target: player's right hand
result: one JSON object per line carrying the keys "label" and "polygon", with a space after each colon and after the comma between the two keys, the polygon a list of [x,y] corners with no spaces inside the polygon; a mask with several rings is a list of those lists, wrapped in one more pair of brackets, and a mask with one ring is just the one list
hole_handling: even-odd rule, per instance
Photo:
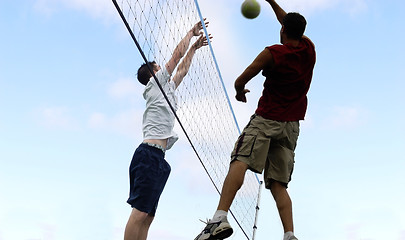
{"label": "player's right hand", "polygon": [[243,91],[239,91],[237,92],[235,97],[237,101],[245,102],[245,103],[247,102],[246,93],[247,93],[251,91],[247,89],[243,89]]}

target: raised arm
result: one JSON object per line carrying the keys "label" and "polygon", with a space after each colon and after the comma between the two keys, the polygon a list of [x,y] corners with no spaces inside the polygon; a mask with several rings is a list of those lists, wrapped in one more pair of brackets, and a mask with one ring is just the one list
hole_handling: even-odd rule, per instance
{"label": "raised arm", "polygon": [[[191,47],[182,61],[179,66],[174,77],[173,77],[172,81],[174,81],[176,85],[176,89],[178,87],[187,73],[191,64],[192,60],[197,49],[202,48],[200,47],[208,45],[208,41],[206,37],[204,37],[202,33],[201,33],[199,38],[196,41]],[[209,36],[210,40],[213,37]]]}
{"label": "raised arm", "polygon": [[245,89],[245,85],[262,70],[265,68],[270,68],[274,65],[274,61],[271,53],[268,49],[264,49],[254,60],[235,81],[234,86],[236,91],[236,95],[235,98],[239,101],[243,102],[247,102],[246,96],[245,94],[249,92],[251,92],[247,89]]}
{"label": "raised arm", "polygon": [[[271,6],[277,18],[281,25],[283,25],[283,20],[284,18],[287,14],[276,2],[275,0],[266,0]],[[301,37],[308,39],[311,43],[313,45],[312,41],[306,36],[304,35]]]}
{"label": "raised arm", "polygon": [[[180,60],[185,54],[189,46],[190,41],[193,36],[197,36],[200,35],[200,32],[203,27],[201,22],[198,22],[189,30],[184,38],[178,44],[173,52],[172,56],[166,64],[165,66],[169,74],[172,74],[173,72]],[[205,22],[206,26],[208,26],[208,22]]]}
{"label": "raised arm", "polygon": [[284,18],[287,14],[276,2],[275,0],[266,0],[271,6],[277,18],[280,23],[281,25]]}

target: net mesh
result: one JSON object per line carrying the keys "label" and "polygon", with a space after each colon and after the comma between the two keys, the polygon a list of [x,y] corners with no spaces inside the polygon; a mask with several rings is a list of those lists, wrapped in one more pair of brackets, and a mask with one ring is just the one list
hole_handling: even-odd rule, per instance
{"label": "net mesh", "polygon": [[[202,47],[196,52],[189,70],[176,92],[178,99],[178,105],[177,116],[199,159],[217,191],[221,190],[223,182],[229,168],[230,154],[239,135],[239,129],[236,122],[213,55],[210,47]],[[154,60],[162,67],[169,60],[176,46],[197,21],[201,20],[197,2],[193,0],[113,0],[124,21],[138,43],[138,47],[148,61]],[[242,231],[236,231],[231,238],[239,240],[243,236],[250,240],[253,236],[256,207],[259,187],[259,183],[254,173],[247,171],[244,184],[237,194],[231,208],[232,215]]]}

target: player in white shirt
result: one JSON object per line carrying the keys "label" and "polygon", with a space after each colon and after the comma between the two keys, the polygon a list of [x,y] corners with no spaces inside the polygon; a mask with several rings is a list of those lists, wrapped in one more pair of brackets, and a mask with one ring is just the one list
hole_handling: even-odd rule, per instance
{"label": "player in white shirt", "polygon": [[[166,150],[171,148],[178,138],[177,134],[173,132],[175,118],[174,114],[159,87],[155,79],[150,72],[146,63],[138,69],[138,79],[145,87],[143,96],[146,101],[146,108],[143,117],[143,141],[136,150],[133,156],[130,166],[130,195],[127,201],[133,208],[125,229],[124,240],[146,240],[149,228],[154,218],[160,195],[161,195],[171,170],[170,166],[164,158]],[[201,22],[198,22],[189,30],[184,38],[180,42],[175,49],[170,59],[163,68],[154,62],[148,62],[153,69],[153,73],[163,89],[174,110],[177,110],[177,99],[175,95],[175,91],[187,73],[196,50],[204,46],[208,45],[208,39],[202,34],[201,30],[203,27]],[[195,35],[200,37],[193,43],[189,49],[190,41]],[[173,78],[170,77],[183,57],[185,57],[179,65]],[[206,28],[209,22],[206,22]]]}

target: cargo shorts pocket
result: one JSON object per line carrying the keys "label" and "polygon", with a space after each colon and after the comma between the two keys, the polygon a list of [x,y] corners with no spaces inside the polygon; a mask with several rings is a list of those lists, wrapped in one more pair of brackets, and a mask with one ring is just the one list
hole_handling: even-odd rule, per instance
{"label": "cargo shorts pocket", "polygon": [[296,147],[298,138],[299,136],[300,129],[299,128],[299,122],[289,122],[291,128],[288,134],[289,144],[289,148],[294,151]]}
{"label": "cargo shorts pocket", "polygon": [[244,133],[242,133],[239,137],[232,152],[231,157],[233,158],[237,156],[249,157],[252,154],[253,150],[256,140],[257,136]]}

